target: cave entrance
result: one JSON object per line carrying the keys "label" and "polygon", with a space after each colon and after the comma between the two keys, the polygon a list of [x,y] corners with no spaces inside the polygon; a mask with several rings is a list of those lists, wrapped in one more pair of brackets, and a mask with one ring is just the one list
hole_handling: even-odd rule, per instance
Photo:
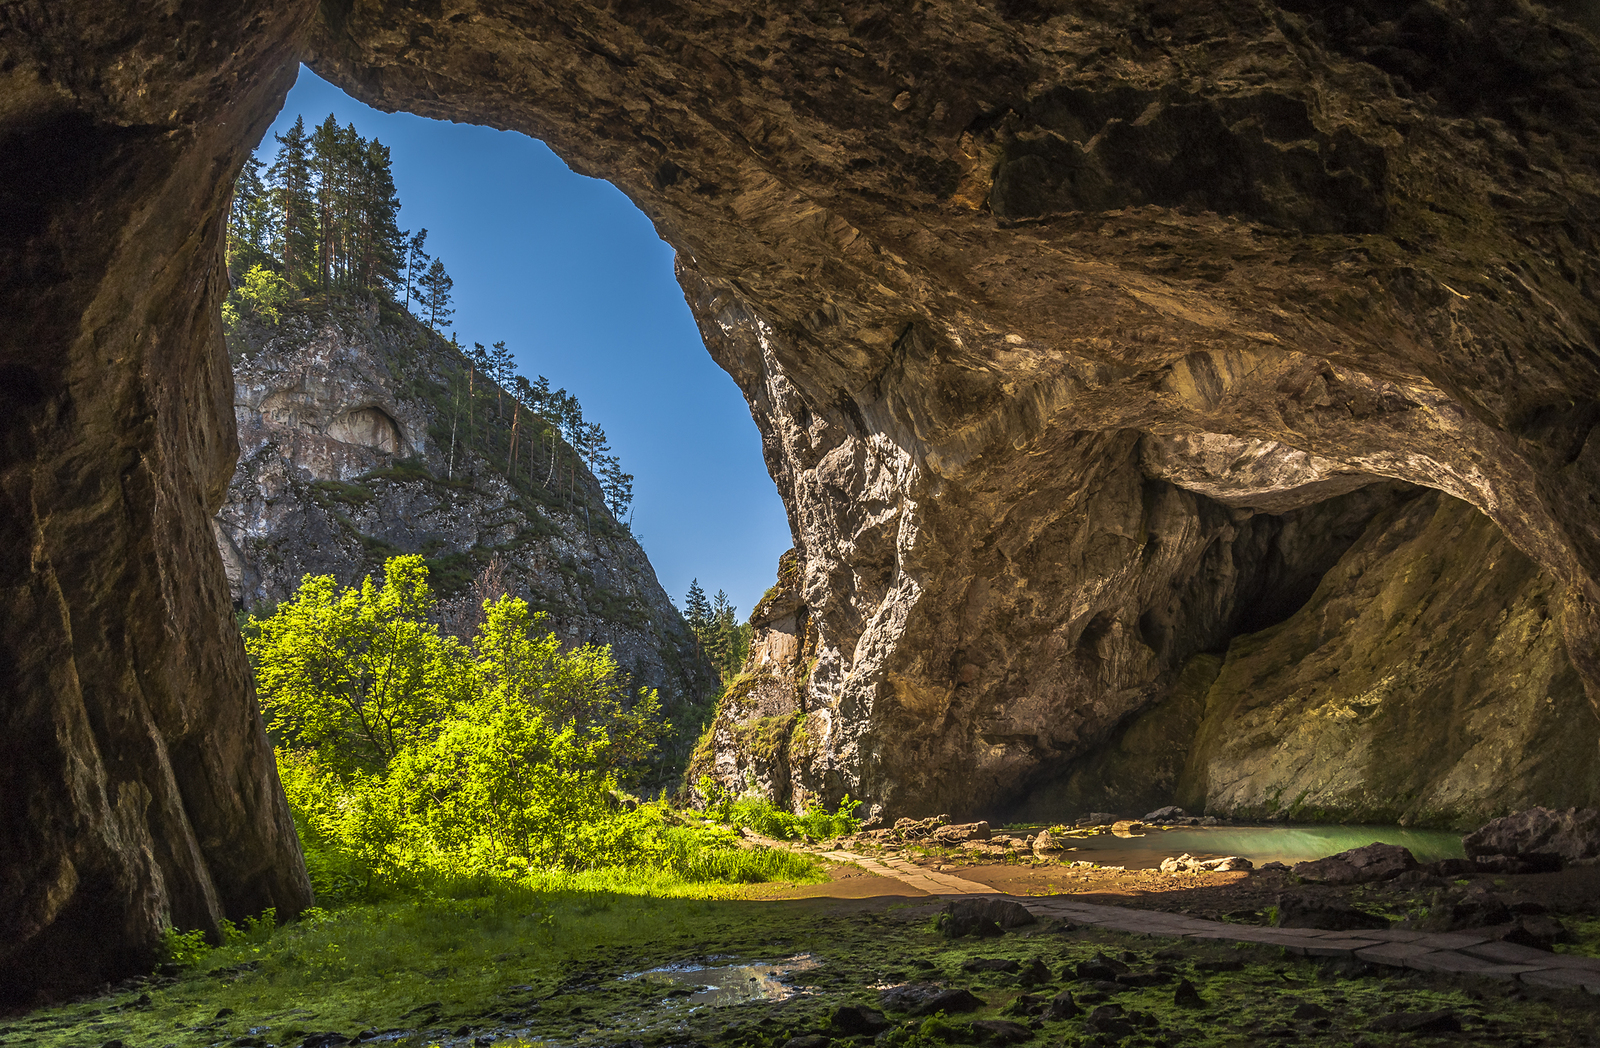
{"label": "cave entrance", "polygon": [[[522,375],[544,375],[579,398],[587,418],[603,425],[613,449],[634,478],[633,523],[666,590],[681,600],[693,577],[727,590],[735,606],[750,609],[770,583],[773,563],[793,543],[785,515],[740,391],[708,356],[673,274],[674,253],[633,203],[608,182],[575,173],[543,143],[522,133],[378,110],[356,100],[303,65],[282,109],[255,151],[265,173],[297,116],[311,133],[327,116],[388,147],[401,208],[397,222],[410,234],[426,229],[425,252],[442,261],[453,282],[453,313],[439,330],[465,348],[505,341]],[[415,454],[393,421],[355,412],[329,429],[330,437],[401,454]]]}

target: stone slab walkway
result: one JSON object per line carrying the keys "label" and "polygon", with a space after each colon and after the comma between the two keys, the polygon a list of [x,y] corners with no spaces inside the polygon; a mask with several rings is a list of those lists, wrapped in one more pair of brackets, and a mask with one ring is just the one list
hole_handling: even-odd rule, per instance
{"label": "stone slab walkway", "polygon": [[1274,945],[1301,956],[1354,959],[1389,966],[1517,981],[1540,987],[1582,989],[1600,996],[1600,959],[1548,953],[1523,946],[1496,941],[1467,932],[1435,933],[1398,930],[1329,931],[1248,926],[1211,921],[1174,914],[1077,902],[1068,897],[1008,896],[985,885],[946,873],[931,871],[899,858],[870,858],[843,851],[811,853],[830,862],[853,864],[940,897],[977,896],[1014,899],[1037,916],[1057,918],[1117,931],[1175,938],[1209,939]]}

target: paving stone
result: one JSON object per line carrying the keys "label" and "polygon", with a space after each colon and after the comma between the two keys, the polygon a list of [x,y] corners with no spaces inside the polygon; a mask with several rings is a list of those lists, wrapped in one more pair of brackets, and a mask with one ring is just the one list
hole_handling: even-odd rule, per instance
{"label": "paving stone", "polygon": [[1524,964],[1542,968],[1550,966],[1542,963],[1552,956],[1550,953],[1521,945],[1502,942],[1488,942],[1463,948],[1461,952],[1483,959],[1504,964]]}
{"label": "paving stone", "polygon": [[1352,957],[1356,951],[1383,944],[1371,939],[1337,939],[1328,937],[1307,948],[1306,955],[1314,957]]}
{"label": "paving stone", "polygon": [[1466,947],[1481,944],[1489,941],[1487,936],[1471,934],[1463,932],[1430,934],[1415,940],[1416,944],[1436,949],[1460,950]]}
{"label": "paving stone", "polygon": [[1450,950],[1437,950],[1406,959],[1406,966],[1416,970],[1445,972],[1467,974],[1480,972],[1497,966],[1493,963]]}
{"label": "paving stone", "polygon": [[1518,977],[1519,981],[1532,985],[1553,988],[1587,989],[1592,993],[1600,994],[1600,974],[1583,970],[1567,968],[1550,968],[1522,973]]}
{"label": "paving stone", "polygon": [[1388,943],[1356,951],[1356,958],[1369,962],[1394,966],[1406,966],[1408,959],[1423,956],[1434,951],[1413,943]]}

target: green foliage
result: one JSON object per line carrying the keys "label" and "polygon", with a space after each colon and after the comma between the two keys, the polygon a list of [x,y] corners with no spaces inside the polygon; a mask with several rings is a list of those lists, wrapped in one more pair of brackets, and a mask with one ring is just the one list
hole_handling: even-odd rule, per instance
{"label": "green foliage", "polygon": [[701,776],[696,789],[706,800],[705,812],[708,818],[730,826],[747,828],[761,835],[781,840],[813,839],[824,840],[859,832],[861,823],[852,816],[859,803],[846,795],[833,813],[814,801],[801,816],[778,808],[768,798],[752,791],[736,796],[710,776]]}
{"label": "green foliage", "polygon": [[164,932],[160,951],[164,961],[183,967],[190,967],[198,963],[208,949],[203,930],[198,929],[184,932],[169,927]]}
{"label": "green foliage", "polygon": [[528,883],[556,871],[645,870],[688,881],[741,881],[812,875],[814,863],[792,853],[747,850],[729,829],[690,823],[661,803],[626,808],[617,801],[617,784],[643,766],[665,726],[653,690],[632,691],[607,647],[586,645],[566,650],[524,601],[507,596],[483,604],[484,620],[469,645],[443,635],[426,617],[433,607],[423,558],[412,554],[389,560],[384,584],[339,588],[330,577],[306,577],[298,594],[244,631],[264,709],[274,734],[286,743],[277,753],[280,776],[300,833],[313,883],[324,900],[347,901],[401,892],[437,893],[444,885],[482,878]]}
{"label": "green foliage", "polygon": [[294,287],[277,274],[260,263],[256,263],[245,273],[240,285],[232,290],[224,301],[222,312],[224,321],[230,331],[237,323],[242,309],[264,322],[276,325],[281,321],[282,311],[296,296]]}

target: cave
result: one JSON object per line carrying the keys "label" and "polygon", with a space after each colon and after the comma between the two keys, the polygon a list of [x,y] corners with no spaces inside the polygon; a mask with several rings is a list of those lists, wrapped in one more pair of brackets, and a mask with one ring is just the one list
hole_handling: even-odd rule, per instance
{"label": "cave", "polygon": [[[1600,702],[1600,44],[1584,6],[1429,0],[1399,4],[1249,3],[803,3],[765,13],[715,0],[394,5],[368,0],[157,8],[84,1],[0,15],[0,314],[0,479],[4,812],[0,827],[0,985],[10,1000],[75,991],[148,968],[166,926],[208,929],[272,906],[286,917],[310,904],[309,886],[264,736],[210,523],[238,453],[221,323],[223,214],[232,180],[280,106],[300,61],[370,105],[533,134],[579,171],[615,182],[677,251],[678,277],[712,354],[749,400],[801,554],[787,581],[811,743],[791,787],[822,798],[866,797],[872,818],[1014,802],[1030,785],[1127,733],[1213,658],[1224,681],[1239,645],[1260,647],[1320,599],[1327,575],[1364,543],[1482,555],[1399,594],[1428,614],[1390,639],[1399,651],[1447,646],[1457,609],[1491,620],[1520,607],[1573,716],[1595,718]],[[1284,521],[1297,512],[1327,534],[1297,566]]]}

